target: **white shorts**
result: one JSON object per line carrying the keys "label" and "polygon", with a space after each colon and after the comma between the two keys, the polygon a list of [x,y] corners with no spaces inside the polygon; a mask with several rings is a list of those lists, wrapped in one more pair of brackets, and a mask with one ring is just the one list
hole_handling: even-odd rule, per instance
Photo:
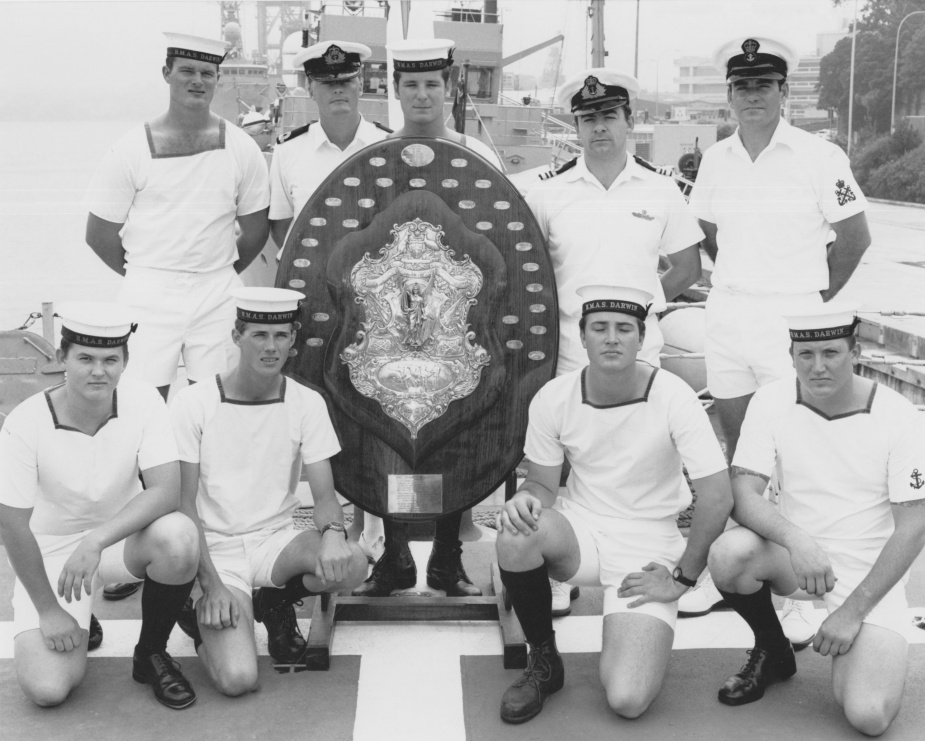
{"label": "white shorts", "polygon": [[822,304],[820,293],[789,295],[782,294],[762,296],[734,293],[715,287],[709,293],[706,305],[705,328],[705,359],[708,386],[713,397],[721,399],[737,398],[753,393],[760,387],[779,378],[793,377],[795,373],[790,352],[790,340],[785,315],[809,310]]}
{"label": "white shorts", "polygon": [[[557,376],[587,366],[589,362],[587,351],[581,344],[580,333],[578,322],[568,322],[560,323],[559,355],[556,371]],[[643,345],[636,358],[657,367],[661,367],[660,355],[664,347],[664,339],[655,314],[650,314],[646,319],[646,334]]]}
{"label": "white shorts", "polygon": [[[64,565],[89,531],[68,535],[55,535],[39,534],[35,536],[41,550],[47,577],[61,607],[73,617],[83,629],[88,630],[94,602],[99,590],[107,584],[137,582],[143,580],[130,572],[124,562],[125,539],[103,550],[98,570],[93,579],[92,594],[89,598],[83,591],[80,600],[73,600],[69,603],[57,595],[58,581]],[[14,585],[12,604],[14,609],[13,636],[40,627],[39,616],[23,584],[16,578]]]}
{"label": "white shorts", "polygon": [[580,563],[577,573],[568,580],[569,584],[580,586],[604,586],[603,615],[623,612],[649,615],[664,621],[674,630],[679,602],[664,603],[650,602],[636,608],[627,607],[638,597],[622,598],[616,593],[627,573],[640,572],[650,562],[660,563],[672,571],[686,548],[685,543],[674,518],[658,520],[629,520],[596,514],[562,497],[558,497],[554,506],[569,522],[579,543]]}
{"label": "white shorts", "polygon": [[234,587],[249,595],[254,587],[284,587],[272,582],[271,575],[278,557],[288,544],[303,532],[297,529],[291,520],[283,524],[244,534],[230,535],[206,531],[206,540],[210,557],[223,583],[229,587]]}
{"label": "white shorts", "polygon": [[226,370],[235,353],[231,336],[236,313],[230,290],[244,284],[231,266],[204,273],[195,273],[129,266],[118,296],[120,302],[133,308],[139,328],[129,340],[130,359],[126,369],[127,376],[140,379],[158,387],[168,385],[176,379],[179,360],[182,353],[188,379],[201,382]]}
{"label": "white shorts", "polygon": [[[837,579],[833,591],[825,594],[823,598],[828,614],[832,614],[858,586],[868,574],[882,549],[880,545],[867,549],[852,542],[849,549],[844,544],[817,540],[829,559]],[[908,572],[877,604],[863,622],[885,628],[899,634],[908,641],[912,628],[907,612],[908,604],[905,591],[905,584],[909,576]],[[798,589],[794,594],[786,596],[791,599],[812,600],[818,598]]]}

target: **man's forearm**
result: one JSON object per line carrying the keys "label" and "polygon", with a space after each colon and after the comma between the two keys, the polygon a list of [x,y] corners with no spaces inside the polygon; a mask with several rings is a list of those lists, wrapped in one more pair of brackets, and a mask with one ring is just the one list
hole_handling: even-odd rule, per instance
{"label": "man's forearm", "polygon": [[160,486],[153,486],[137,494],[112,518],[91,531],[87,536],[101,550],[143,529],[159,518],[177,510],[177,499],[174,493]]}
{"label": "man's forearm", "polygon": [[829,288],[820,292],[824,301],[831,301],[847,283],[855,271],[871,241],[870,235],[865,215],[861,213],[831,225],[837,239],[828,247],[827,258],[829,274]]}
{"label": "man's forearm", "polygon": [[280,249],[284,247],[287,234],[293,218],[288,218],[284,219],[270,219],[271,236],[276,246]]}
{"label": "man's forearm", "polygon": [[49,582],[40,549],[36,540],[28,525],[28,519],[24,528],[18,523],[0,522],[0,539],[3,543],[14,572],[25,588],[37,611],[41,613],[58,604],[54,589]]}
{"label": "man's forearm", "polygon": [[698,497],[692,520],[686,548],[678,564],[686,578],[696,579],[706,566],[710,546],[723,531],[733,507],[733,501],[728,476],[728,472],[725,470],[717,474],[694,481]]}

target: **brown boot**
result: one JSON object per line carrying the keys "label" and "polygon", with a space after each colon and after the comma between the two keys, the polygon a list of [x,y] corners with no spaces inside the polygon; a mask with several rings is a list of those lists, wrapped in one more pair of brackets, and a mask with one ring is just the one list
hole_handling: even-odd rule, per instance
{"label": "brown boot", "polygon": [[547,697],[561,689],[564,683],[564,665],[555,645],[555,633],[547,641],[537,646],[530,645],[530,652],[528,656],[528,664],[523,674],[503,695],[500,714],[503,721],[514,724],[526,722],[540,713]]}
{"label": "brown boot", "polygon": [[461,560],[461,542],[457,539],[454,546],[444,543],[435,539],[427,566],[427,583],[430,588],[444,590],[448,597],[469,596],[479,596],[483,593],[478,587],[474,586],[464,570]]}

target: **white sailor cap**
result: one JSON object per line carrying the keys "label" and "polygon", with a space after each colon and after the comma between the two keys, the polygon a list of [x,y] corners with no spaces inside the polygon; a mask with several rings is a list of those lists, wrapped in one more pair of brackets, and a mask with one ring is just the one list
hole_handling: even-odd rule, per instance
{"label": "white sailor cap", "polygon": [[130,336],[138,326],[133,321],[134,316],[130,309],[120,304],[109,302],[73,301],[60,304],[55,313],[62,319],[61,337],[73,343],[93,347],[116,347],[126,344]]}
{"label": "white sailor cap", "polygon": [[226,53],[226,46],[224,41],[211,39],[185,34],[169,32],[164,32],[167,42],[167,57],[180,57],[208,62],[221,65]]}
{"label": "white sailor cap", "polygon": [[270,119],[266,113],[253,110],[245,114],[241,123],[242,128],[246,129],[253,126],[260,125],[262,128],[268,124]]}
{"label": "white sailor cap", "polygon": [[306,297],[302,293],[294,290],[268,287],[243,286],[233,289],[231,293],[235,300],[237,311],[237,318],[246,322],[264,324],[281,324],[297,321],[300,303]]}
{"label": "white sailor cap", "polygon": [[329,40],[312,45],[299,51],[294,57],[292,63],[295,68],[302,66],[307,76],[312,80],[327,81],[351,79],[357,76],[362,68],[362,62],[369,58],[373,51],[367,46],[360,43],[336,40]]}
{"label": "white sailor cap", "polygon": [[786,316],[791,340],[795,342],[804,341],[820,341],[851,337],[859,321],[854,307],[845,303],[831,302],[801,314]]}
{"label": "white sailor cap", "polygon": [[394,70],[398,72],[422,72],[440,70],[452,66],[455,47],[455,42],[448,39],[408,39],[386,45],[387,50],[392,54]]}
{"label": "white sailor cap", "polygon": [[743,36],[739,35],[721,46],[714,54],[714,66],[730,82],[748,78],[761,78],[779,80],[785,80],[799,65],[799,57],[790,46],[781,41],[764,36]]}
{"label": "white sailor cap", "polygon": [[654,296],[648,292],[634,287],[602,285],[590,285],[581,287],[577,291],[578,295],[583,299],[582,310],[583,317],[590,313],[599,312],[613,312],[627,314],[645,320]]}
{"label": "white sailor cap", "polygon": [[591,68],[571,77],[561,86],[557,100],[559,105],[577,115],[592,112],[610,110],[627,104],[638,95],[640,86],[636,78],[604,68]]}

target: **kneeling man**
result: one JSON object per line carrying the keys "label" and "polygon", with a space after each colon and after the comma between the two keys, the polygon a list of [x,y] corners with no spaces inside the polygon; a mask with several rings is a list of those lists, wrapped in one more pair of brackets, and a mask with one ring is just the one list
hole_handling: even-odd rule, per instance
{"label": "kneeling man", "polygon": [[[525,722],[539,713],[547,696],[562,688],[565,673],[552,630],[550,577],[574,585],[604,585],[603,646],[599,671],[611,709],[626,718],[641,716],[661,689],[673,641],[678,599],[695,581],[705,566],[710,543],[721,533],[733,505],[725,459],[702,406],[693,391],[678,377],[636,359],[643,342],[651,294],[630,288],[592,286],[579,289],[583,304],[579,330],[590,364],[548,382],[531,402],[525,449],[528,472],[526,480],[499,515],[497,549],[501,575],[530,647],[528,668],[502,698],[501,718],[509,723]],[[682,463],[687,466],[699,498],[687,544],[678,530],[675,516],[691,502],[682,493]],[[564,495],[557,497],[560,470],[566,456],[572,465]]]}
{"label": "kneeling man", "polygon": [[[184,615],[180,626],[194,638],[196,648],[217,688],[229,697],[257,689],[257,667],[253,620],[266,623],[270,655],[279,663],[292,664],[301,661],[306,646],[296,623],[293,603],[311,594],[337,591],[360,584],[366,572],[366,560],[356,543],[347,543],[342,510],[336,498],[329,459],[341,450],[322,396],[281,374],[296,339],[295,323],[302,294],[287,289],[246,287],[234,289],[238,317],[231,337],[241,353],[236,368],[180,391],[170,408],[181,459],[181,507],[199,526],[202,555],[198,575],[202,593],[193,614]],[[297,530],[292,517],[299,504],[295,494],[303,465],[313,494],[316,530]]]}
{"label": "kneeling man", "polygon": [[[732,706],[760,700],[768,684],[790,677],[797,671],[794,656],[772,605],[771,592],[797,599],[824,598],[828,614],[812,644],[817,653],[833,656],[832,677],[834,695],[852,726],[869,735],[883,734],[899,710],[906,673],[908,623],[904,585],[905,575],[925,543],[925,437],[918,411],[898,393],[853,373],[861,352],[853,332],[857,322],[853,311],[827,304],[808,315],[790,318],[791,351],[798,381],[783,379],[760,388],[749,405],[732,466],[734,518],[741,525],[718,538],[710,553],[710,570],[721,593],[755,633],[755,646],[746,665],[719,689],[719,701]],[[776,466],[781,489],[778,508],[761,496]]]}
{"label": "kneeling man", "polygon": [[177,451],[165,403],[153,386],[120,377],[128,360],[127,342],[135,327],[127,308],[104,302],[76,302],[59,306],[63,326],[57,361],[65,366],[65,383],[26,399],[10,413],[0,433],[0,535],[17,578],[13,592],[14,664],[23,693],[39,706],[58,706],[81,681],[87,668],[87,633],[91,620],[92,600],[104,584],[145,581],[141,601],[141,632],[134,653],[132,678],[152,685],[156,699],[171,709],[185,708],[196,700],[194,691],[166,651],[167,639],[192,588],[199,557],[196,529],[192,521],[178,512],[180,479]]}

